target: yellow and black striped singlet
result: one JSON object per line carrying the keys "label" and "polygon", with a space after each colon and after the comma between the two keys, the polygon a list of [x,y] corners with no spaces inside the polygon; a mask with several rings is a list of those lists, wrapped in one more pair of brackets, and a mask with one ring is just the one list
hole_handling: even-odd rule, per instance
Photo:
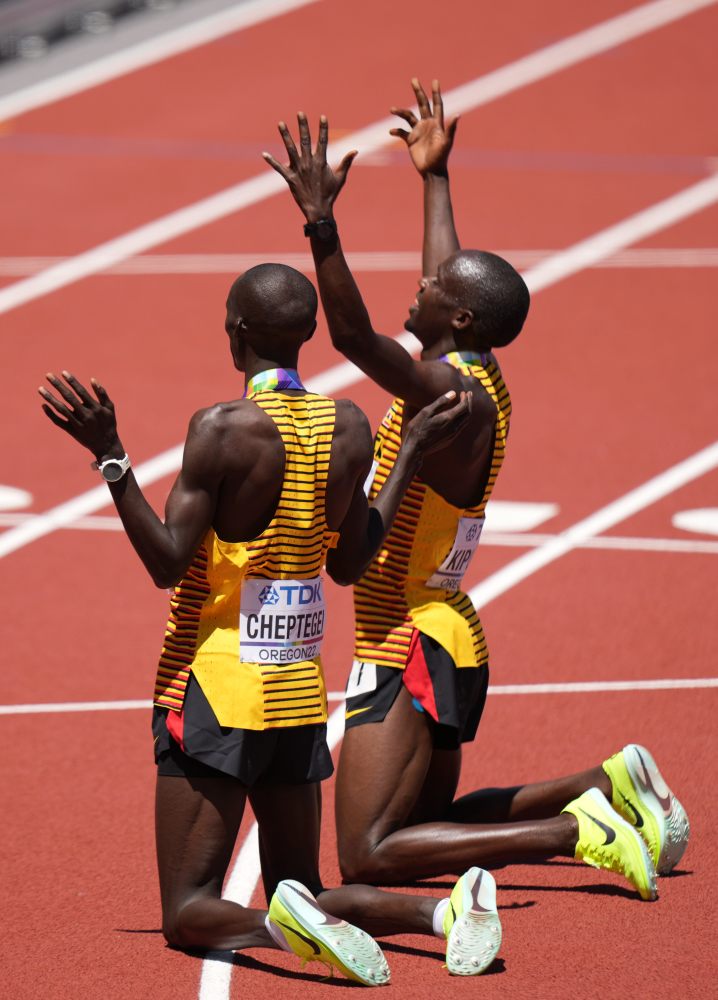
{"label": "yellow and black striped singlet", "polygon": [[[481,502],[475,507],[463,510],[448,503],[418,477],[414,479],[405,496],[381,550],[354,591],[355,615],[355,661],[405,669],[413,630],[418,629],[442,645],[460,667],[480,667],[488,661],[488,654],[482,626],[469,597],[461,590],[443,590],[426,586],[452,550],[461,518],[476,518],[480,524],[504,457],[511,410],[510,397],[497,365],[490,354],[485,366],[473,361],[456,365],[463,374],[472,376],[480,382],[496,406],[496,422],[490,472]],[[369,496],[372,500],[384,484],[396,460],[401,442],[403,402],[397,399],[393,402],[378,431],[375,440],[375,472]]]}
{"label": "yellow and black striped singlet", "polygon": [[224,542],[210,528],[183,580],[175,587],[157,675],[154,704],[180,712],[190,672],[199,683],[221,726],[258,729],[325,723],[327,716],[326,693],[320,657],[284,664],[243,662],[240,658],[240,600],[243,583],[256,578],[271,580],[312,580],[320,575],[328,549],[335,545],[339,534],[328,529],[325,513],[326,488],[335,418],[335,401],[313,394],[298,396],[270,390],[248,395],[275,422],[285,448],[285,475],[279,502],[268,528],[256,539],[243,543]]}

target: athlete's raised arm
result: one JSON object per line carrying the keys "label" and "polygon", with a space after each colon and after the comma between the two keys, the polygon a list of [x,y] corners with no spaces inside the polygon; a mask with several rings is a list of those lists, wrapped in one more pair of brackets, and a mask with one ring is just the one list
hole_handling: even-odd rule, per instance
{"label": "athlete's raised arm", "polygon": [[472,394],[464,392],[458,393],[450,391],[422,409],[409,423],[396,461],[385,483],[370,505],[362,488],[370,471],[372,451],[371,434],[366,416],[353,404],[342,429],[346,443],[342,442],[342,455],[355,477],[355,488],[348,508],[342,520],[338,545],[327,553],[327,572],[338,584],[347,585],[358,581],[374,558],[392,525],[403,496],[426,456],[448,444],[467,426],[472,410]]}
{"label": "athlete's raised arm", "polygon": [[[298,119],[300,146],[298,151],[285,123],[278,123],[290,163],[285,167],[266,152],[264,158],[286,181],[294,198],[307,221],[305,231],[310,237],[321,297],[334,346],[387,391],[404,399],[416,407],[422,407],[449,390],[461,391],[461,381],[457,370],[450,365],[417,363],[394,339],[375,333],[360,293],[344,257],[333,213],[333,205],[346,180],[355,152],[348,153],[334,171],[327,162],[328,121],[322,115],[316,151],[312,151],[309,126],[305,115],[300,112]],[[436,277],[422,282],[417,297],[424,299],[428,290],[429,299],[441,313],[445,313],[446,343],[433,343],[431,356],[438,359],[443,353],[454,349],[450,312],[457,312],[456,304],[448,294],[442,294]],[[469,322],[459,316],[458,323]],[[419,311],[418,302],[412,310]]]}
{"label": "athlete's raised arm", "polygon": [[432,98],[431,103],[417,78],[411,80],[420,117],[408,108],[392,107],[391,112],[404,120],[410,127],[410,131],[399,127],[390,130],[392,135],[400,138],[406,143],[412,162],[423,180],[424,190],[424,230],[422,260],[422,275],[435,276],[442,261],[461,248],[454,221],[449,185],[448,162],[459,118],[455,116],[445,123],[440,85],[438,80],[432,81]]}
{"label": "athlete's raised arm", "polygon": [[191,421],[185,445],[182,468],[167,499],[164,523],[146,500],[131,469],[117,430],[114,405],[107,392],[95,379],[91,381],[93,394],[69,372],[63,371],[61,378],[49,372],[47,379],[58,395],[41,386],[38,390],[44,402],[42,408],[50,420],[92,453],[107,483],[129,539],[156,585],[160,587],[170,587],[181,579],[212,522],[221,478],[218,472],[215,457],[217,449],[208,445],[216,443],[215,410],[200,411]]}

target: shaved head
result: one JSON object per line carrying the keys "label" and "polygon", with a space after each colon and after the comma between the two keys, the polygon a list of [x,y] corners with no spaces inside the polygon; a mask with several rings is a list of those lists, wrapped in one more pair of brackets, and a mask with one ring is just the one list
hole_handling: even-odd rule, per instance
{"label": "shaved head", "polygon": [[462,250],[453,254],[441,264],[439,270],[443,288],[460,307],[470,310],[473,314],[472,331],[481,344],[490,347],[502,347],[510,343],[521,331],[529,309],[530,299],[528,288],[519,274],[506,260],[492,253],[474,250]]}
{"label": "shaved head", "polygon": [[244,322],[250,341],[262,340],[256,344],[264,349],[271,348],[274,342],[283,346],[295,340],[298,346],[314,331],[318,303],[316,291],[311,282],[298,271],[286,265],[275,263],[267,263],[253,267],[237,278],[230,289],[227,301],[228,314]]}

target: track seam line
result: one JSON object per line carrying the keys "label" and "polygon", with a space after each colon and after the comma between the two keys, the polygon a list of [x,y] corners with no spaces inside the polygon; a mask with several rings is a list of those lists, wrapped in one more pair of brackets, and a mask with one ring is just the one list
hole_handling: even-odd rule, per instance
{"label": "track seam line", "polygon": [[[646,680],[596,681],[568,682],[551,682],[527,684],[489,685],[488,693],[492,695],[526,695],[545,694],[631,692],[647,690],[703,689],[718,687],[718,677],[702,678],[658,678]],[[113,701],[13,704],[0,705],[0,716],[48,714],[65,714],[81,712],[148,710],[154,705],[151,699],[130,699]],[[330,692],[326,694],[329,702],[344,702],[345,692]]]}

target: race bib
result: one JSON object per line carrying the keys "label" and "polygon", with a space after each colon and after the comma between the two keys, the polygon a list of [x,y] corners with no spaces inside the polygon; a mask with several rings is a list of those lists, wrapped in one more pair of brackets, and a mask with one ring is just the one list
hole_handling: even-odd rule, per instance
{"label": "race bib", "polygon": [[452,549],[446,558],[426,583],[427,587],[434,589],[442,589],[448,591],[455,591],[459,589],[465,572],[479,541],[484,522],[484,518],[474,518],[464,517],[459,519],[456,535]]}
{"label": "race bib", "polygon": [[346,697],[347,699],[352,697],[373,692],[377,688],[376,667],[375,663],[365,663],[354,659],[346,688]]}
{"label": "race bib", "polygon": [[240,611],[240,661],[245,662],[279,664],[310,660],[319,654],[324,635],[325,621],[325,610],[322,580],[318,577],[310,580],[286,580],[246,579],[242,584]]}
{"label": "race bib", "polygon": [[379,459],[374,459],[371,469],[365,481],[363,489],[364,493],[368,498],[379,463]]}

